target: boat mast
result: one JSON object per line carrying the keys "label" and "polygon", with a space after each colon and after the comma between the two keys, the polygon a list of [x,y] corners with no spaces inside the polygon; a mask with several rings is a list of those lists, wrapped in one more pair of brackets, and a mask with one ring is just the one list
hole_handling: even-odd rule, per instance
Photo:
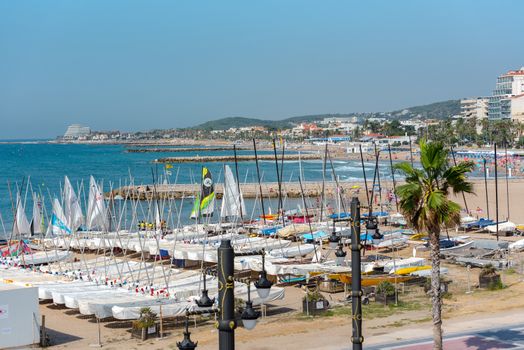
{"label": "boat mast", "polygon": [[507,214],[507,220],[509,220],[510,216],[510,205],[509,188],[509,184],[508,165],[508,159],[507,142],[508,141],[504,140],[505,152],[505,169],[506,189],[506,194]]}
{"label": "boat mast", "polygon": [[[467,213],[468,217],[470,214],[468,206],[466,199],[465,194],[466,193],[462,192],[462,195],[465,206]],[[457,166],[456,158],[455,155],[454,150],[452,145],[451,148],[451,152],[453,161],[455,166]]]}
{"label": "boat mast", "polygon": [[363,154],[361,145],[359,145],[359,147],[361,162],[363,175],[365,187],[366,195],[367,202],[369,203],[369,193],[368,188],[366,175],[364,163]]}
{"label": "boat mast", "polygon": [[397,214],[399,211],[399,207],[398,200],[396,194],[396,187],[395,174],[392,159],[391,147],[389,143],[388,144],[388,150],[390,163],[391,173],[393,185],[395,202],[396,206]]}
{"label": "boat mast", "polygon": [[241,194],[240,185],[239,174],[237,157],[236,144],[233,145],[234,154],[235,168],[236,176],[237,188],[239,197],[238,200],[240,213],[240,217],[242,224],[244,220],[243,218],[242,203],[242,198]]}
{"label": "boat mast", "polygon": [[308,224],[311,237],[313,241],[314,253],[317,264],[319,262],[319,258],[317,252],[314,235],[313,236],[313,231],[310,218],[307,204],[301,178],[301,175],[298,176],[300,188],[302,196],[303,203],[306,214],[306,220]]}
{"label": "boat mast", "polygon": [[325,145],[325,150],[324,154],[322,172],[322,188],[321,193],[320,212],[320,216],[319,220],[322,221],[323,219],[324,206],[325,196],[325,175],[327,156],[328,150],[328,146],[327,141]]}
{"label": "boat mast", "polygon": [[257,178],[259,187],[260,196],[262,211],[264,225],[266,225],[266,218],[264,202],[262,188],[261,183],[261,179],[259,165],[257,153],[256,142],[254,137],[253,140],[253,145],[255,158],[257,174]]}
{"label": "boat mast", "polygon": [[410,155],[411,166],[413,167],[414,161],[413,163],[413,158],[412,143],[411,136],[408,136],[409,141]]}
{"label": "boat mast", "polygon": [[[283,210],[282,195],[282,188],[280,180],[280,173],[278,163],[278,159],[276,147],[276,141],[274,137],[273,139],[273,146],[275,161],[276,170],[277,174],[277,179],[279,195],[279,199],[278,204],[279,202],[278,209],[278,214],[283,214],[281,211]],[[284,216],[282,215],[282,219],[283,227],[285,227],[285,223]]]}
{"label": "boat mast", "polygon": [[486,200],[486,205],[487,219],[489,220],[490,217],[489,212],[489,198],[488,194],[487,175],[487,162],[486,158],[483,158],[484,177],[485,190]]}
{"label": "boat mast", "polygon": [[498,230],[499,226],[499,220],[498,199],[498,176],[497,155],[497,145],[495,141],[494,144],[494,166],[495,186],[495,190],[496,220],[496,232],[497,242],[499,239],[499,234]]}

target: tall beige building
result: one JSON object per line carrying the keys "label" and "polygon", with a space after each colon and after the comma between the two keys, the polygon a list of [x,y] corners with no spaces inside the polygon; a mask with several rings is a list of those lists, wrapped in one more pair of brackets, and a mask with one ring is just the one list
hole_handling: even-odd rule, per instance
{"label": "tall beige building", "polygon": [[488,117],[488,105],[489,99],[486,97],[479,97],[475,98],[469,98],[460,100],[461,110],[461,116],[466,119],[475,118],[479,121]]}

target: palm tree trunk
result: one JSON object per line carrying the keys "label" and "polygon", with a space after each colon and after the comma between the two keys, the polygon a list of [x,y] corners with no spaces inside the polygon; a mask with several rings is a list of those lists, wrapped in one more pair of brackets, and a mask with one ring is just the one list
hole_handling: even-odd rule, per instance
{"label": "palm tree trunk", "polygon": [[432,265],[431,274],[431,288],[432,308],[433,330],[434,343],[433,350],[443,350],[442,339],[442,326],[441,311],[442,307],[440,283],[440,228],[432,230],[430,238],[430,256]]}

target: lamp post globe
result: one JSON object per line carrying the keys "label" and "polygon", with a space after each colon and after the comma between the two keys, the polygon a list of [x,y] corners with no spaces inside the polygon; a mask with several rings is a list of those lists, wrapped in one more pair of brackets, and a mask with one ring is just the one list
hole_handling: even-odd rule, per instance
{"label": "lamp post globe", "polygon": [[340,240],[340,237],[336,235],[335,231],[334,230],[328,238],[329,244],[329,248],[333,249],[337,248],[338,244]]}
{"label": "lamp post globe", "polygon": [[267,278],[267,274],[265,270],[262,270],[260,274],[259,278],[254,284],[257,290],[258,295],[263,301],[267,299],[269,295],[272,284]]}
{"label": "lamp post globe", "polygon": [[201,297],[195,301],[198,306],[202,308],[209,308],[213,306],[215,301],[215,298],[211,299],[208,294],[208,291],[206,287],[206,274],[204,271],[203,278],[203,288],[201,292]]}
{"label": "lamp post globe", "polygon": [[343,246],[342,243],[340,243],[335,253],[336,259],[335,257],[335,262],[337,266],[341,266],[345,265],[345,260],[347,253],[343,250]]}
{"label": "lamp post globe", "polygon": [[257,321],[260,316],[260,312],[257,311],[253,309],[252,301],[248,300],[246,303],[246,306],[241,315],[242,322],[245,329],[250,330],[254,329],[256,325]]}

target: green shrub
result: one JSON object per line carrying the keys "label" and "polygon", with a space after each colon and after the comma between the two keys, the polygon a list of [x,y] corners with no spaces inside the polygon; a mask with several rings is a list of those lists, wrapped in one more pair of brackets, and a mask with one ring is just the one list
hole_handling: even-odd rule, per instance
{"label": "green shrub", "polygon": [[395,288],[393,284],[388,281],[383,281],[379,283],[376,289],[376,294],[384,295],[389,296],[395,295]]}
{"label": "green shrub", "polygon": [[313,302],[325,300],[325,298],[321,293],[316,290],[312,292],[308,290],[303,298],[303,301],[306,301]]}
{"label": "green shrub", "polygon": [[142,329],[151,327],[155,324],[156,316],[157,316],[149,307],[145,307],[140,309],[140,316],[137,320],[133,321],[132,325],[134,329]]}
{"label": "green shrub", "polygon": [[481,277],[485,277],[497,275],[497,271],[493,265],[492,264],[488,264],[483,267],[482,268],[479,275]]}

